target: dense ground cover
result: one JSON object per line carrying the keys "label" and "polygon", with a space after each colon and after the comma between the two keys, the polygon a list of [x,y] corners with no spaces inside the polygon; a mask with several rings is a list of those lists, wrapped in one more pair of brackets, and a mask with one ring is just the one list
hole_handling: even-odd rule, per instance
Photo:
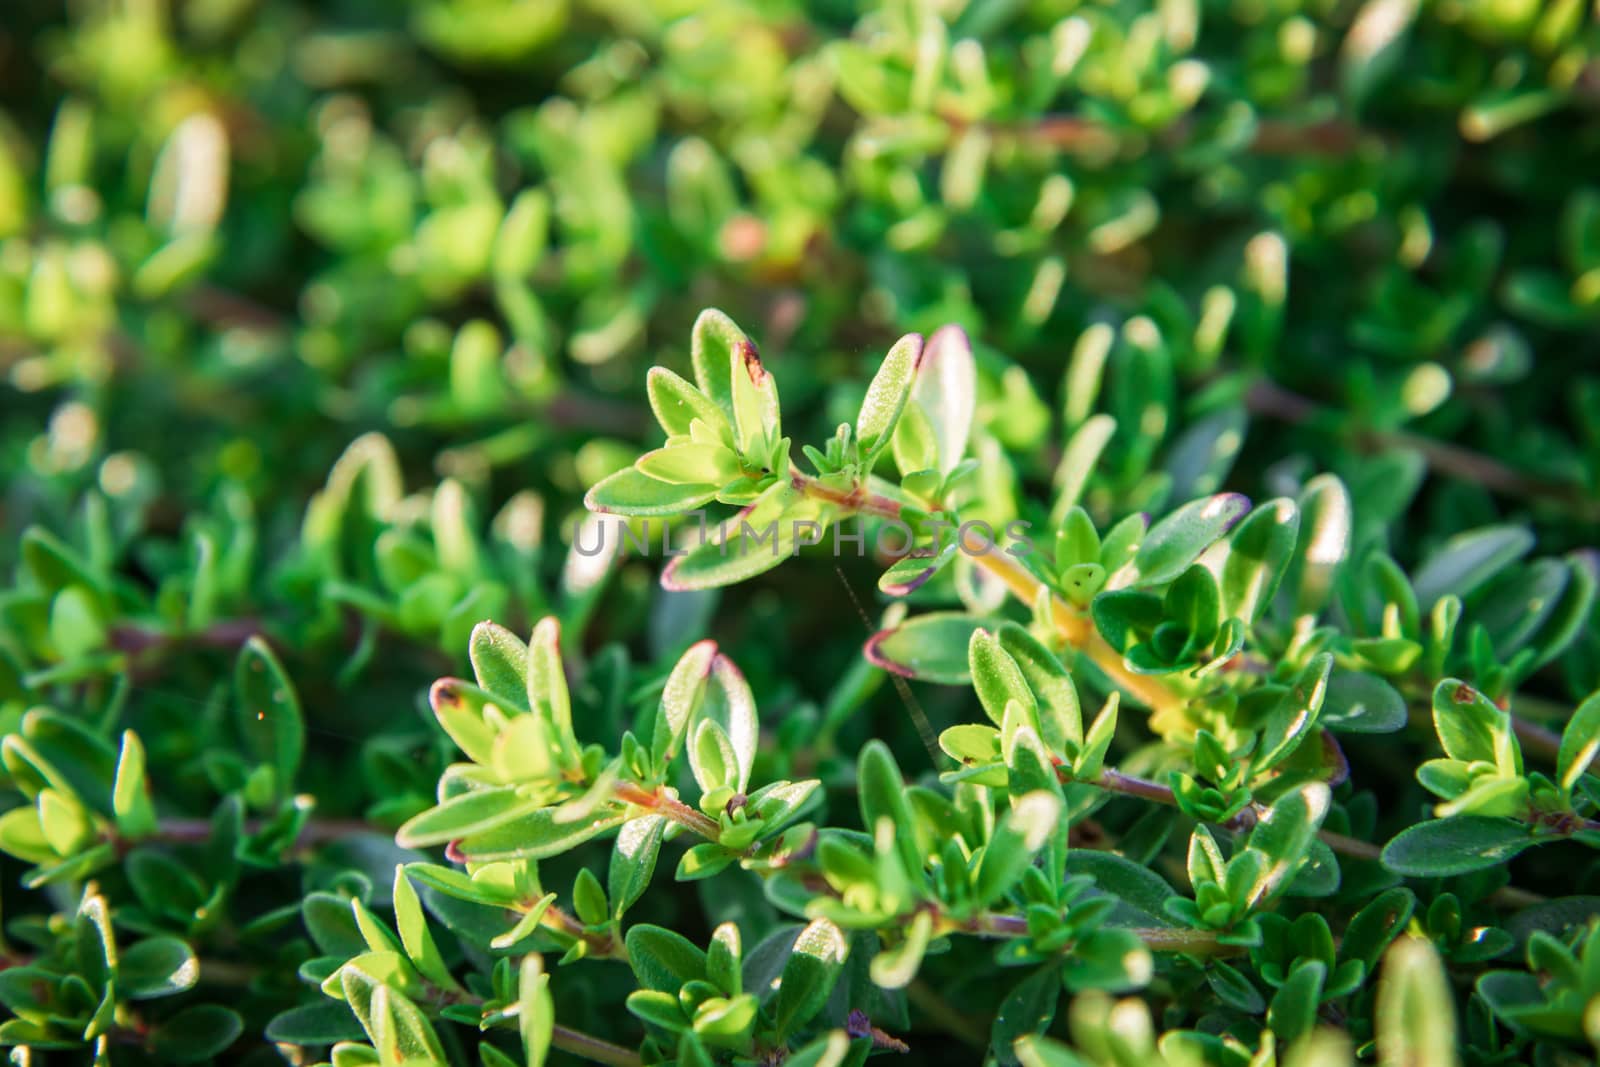
{"label": "dense ground cover", "polygon": [[1600,1045],[1600,777],[1600,623],[1595,606],[1600,505],[1600,25],[1580,0],[932,0],[865,4],[747,0],[37,0],[0,12],[0,1006],[13,1062],[177,1062],[841,1064],[906,1053],[919,1062],[1055,1065],[1591,1063]]}

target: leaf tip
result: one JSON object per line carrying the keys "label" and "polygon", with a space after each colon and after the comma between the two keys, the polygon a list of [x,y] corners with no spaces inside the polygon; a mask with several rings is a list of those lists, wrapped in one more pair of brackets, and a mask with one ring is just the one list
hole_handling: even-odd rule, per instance
{"label": "leaf tip", "polygon": [[909,667],[889,658],[881,649],[881,644],[897,631],[892,628],[877,631],[869,637],[863,648],[864,657],[874,665],[891,673],[907,678],[915,678],[915,673]]}

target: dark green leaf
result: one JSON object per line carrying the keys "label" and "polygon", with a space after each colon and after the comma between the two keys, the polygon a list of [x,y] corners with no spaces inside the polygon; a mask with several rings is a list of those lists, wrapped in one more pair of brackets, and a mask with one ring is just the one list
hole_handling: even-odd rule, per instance
{"label": "dark green leaf", "polygon": [[1150,528],[1140,544],[1133,560],[1141,584],[1152,585],[1166,584],[1176,578],[1194,562],[1206,548],[1224,536],[1233,525],[1250,507],[1248,499],[1238,494],[1226,493],[1193,501],[1180,507]]}
{"label": "dark green leaf", "polygon": [[670,930],[646,924],[639,924],[630,928],[626,936],[626,945],[631,966],[643,987],[676,995],[681,987],[689,981],[704,979],[706,972],[706,954],[681,935]]}
{"label": "dark green leaf", "polygon": [[826,1003],[843,969],[848,946],[840,930],[826,919],[816,919],[801,931],[784,966],[773,1006],[775,1027],[780,1036],[788,1037],[810,1022]]}
{"label": "dark green leaf", "polygon": [[969,648],[973,634],[987,624],[986,620],[957,612],[938,612],[913,617],[893,628],[877,632],[868,640],[864,653],[871,662],[893,673],[920,680],[956,685],[969,681]]}
{"label": "dark green leaf", "polygon": [[1383,848],[1382,865],[1396,873],[1413,877],[1446,877],[1464,874],[1503,864],[1536,843],[1525,825],[1509,819],[1470,815],[1422,822],[1402,831]]}

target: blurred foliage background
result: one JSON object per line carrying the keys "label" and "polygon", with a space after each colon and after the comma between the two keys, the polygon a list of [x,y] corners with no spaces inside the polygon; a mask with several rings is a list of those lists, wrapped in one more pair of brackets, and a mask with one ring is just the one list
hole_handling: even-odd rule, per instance
{"label": "blurred foliage background", "polygon": [[[1226,488],[1265,498],[1336,471],[1357,501],[1355,541],[1413,565],[1457,530],[1506,521],[1530,527],[1544,553],[1591,561],[1600,511],[1600,25],[1583,0],[930,0],[856,4],[838,0],[12,0],[0,20],[0,569],[16,576],[0,599],[0,726],[16,734],[29,707],[51,702],[81,722],[139,729],[173,812],[203,817],[226,795],[265,819],[296,780],[323,816],[394,824],[427,806],[449,748],[425,716],[427,682],[461,668],[471,623],[492,616],[522,634],[547,611],[562,616],[569,654],[597,662],[584,702],[622,721],[604,686],[647,691],[692,639],[717,637],[790,737],[850,756],[869,735],[920,750],[903,700],[859,659],[859,641],[878,625],[871,561],[815,559],[729,592],[661,594],[653,560],[587,561],[568,553],[584,490],[654,440],[642,382],[653,362],[685,370],[691,322],[703,306],[722,307],[758,340],[800,439],[819,440],[853,414],[880,355],[899,334],[959,322],[975,342],[980,385],[976,448],[1024,518],[1058,473],[1064,443],[1096,412],[1119,420],[1082,497],[1100,524]],[[234,714],[234,656],[251,633],[267,635],[294,679],[307,724],[302,768],[261,759]],[[234,914],[259,916],[339,876],[340,862],[258,869],[246,879],[218,857],[201,882],[227,882]],[[1591,618],[1572,649],[1531,684],[1550,701],[1580,696],[1600,685],[1600,630]],[[278,927],[190,920],[175,923],[215,950],[304,954]],[[292,970],[241,1005],[253,1027],[295,999]],[[49,887],[22,893],[6,860],[6,914],[44,916]],[[960,720],[965,691],[917,690],[937,726]],[[345,865],[381,871],[394,855],[351,844]],[[1406,763],[1393,794],[1415,794]]]}

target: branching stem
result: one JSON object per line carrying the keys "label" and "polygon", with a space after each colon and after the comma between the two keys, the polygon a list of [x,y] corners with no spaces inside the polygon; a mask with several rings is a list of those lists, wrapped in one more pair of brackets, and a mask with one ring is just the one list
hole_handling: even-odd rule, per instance
{"label": "branching stem", "polygon": [[[1134,673],[1126,668],[1122,657],[1103,638],[1088,617],[1076,610],[1051,591],[1048,595],[1052,622],[1069,645],[1088,658],[1117,685],[1155,712],[1170,711],[1181,705],[1183,699],[1158,678]],[[791,485],[815,499],[828,501],[850,511],[898,520],[902,513],[901,503],[859,485],[853,490],[841,490],[826,485],[819,480],[796,471],[791,474]],[[999,581],[1023,604],[1031,607],[1045,587],[1038,579],[1010,557],[990,546],[988,551],[972,553],[975,564]]]}
{"label": "branching stem", "polygon": [[616,796],[626,803],[654,811],[713,842],[720,838],[722,830],[717,822],[704,814],[663,791],[648,792],[631,783],[625,782],[616,786]]}
{"label": "branching stem", "polygon": [[[1543,500],[1560,506],[1580,518],[1600,518],[1600,508],[1581,485],[1550,480],[1515,469],[1492,457],[1462,447],[1409,432],[1367,428],[1354,430],[1357,445],[1372,453],[1402,450],[1418,452],[1433,471],[1479,484],[1502,495],[1526,499]],[[1348,427],[1346,417],[1330,411],[1309,399],[1264,379],[1252,384],[1244,399],[1249,411],[1295,425],[1321,421],[1329,426]]]}
{"label": "branching stem", "polygon": [[[1204,956],[1222,956],[1238,954],[1243,950],[1236,946],[1222,943],[1217,932],[1177,927],[1137,927],[1124,929],[1138,937],[1151,951],[1179,953]],[[981,913],[966,925],[968,931],[982,936],[1001,937],[1020,937],[1028,935],[1027,920],[1021,916],[999,913]]]}
{"label": "branching stem", "polygon": [[570,1054],[610,1067],[642,1067],[642,1059],[636,1052],[574,1029],[555,1023],[552,1035],[552,1045]]}

